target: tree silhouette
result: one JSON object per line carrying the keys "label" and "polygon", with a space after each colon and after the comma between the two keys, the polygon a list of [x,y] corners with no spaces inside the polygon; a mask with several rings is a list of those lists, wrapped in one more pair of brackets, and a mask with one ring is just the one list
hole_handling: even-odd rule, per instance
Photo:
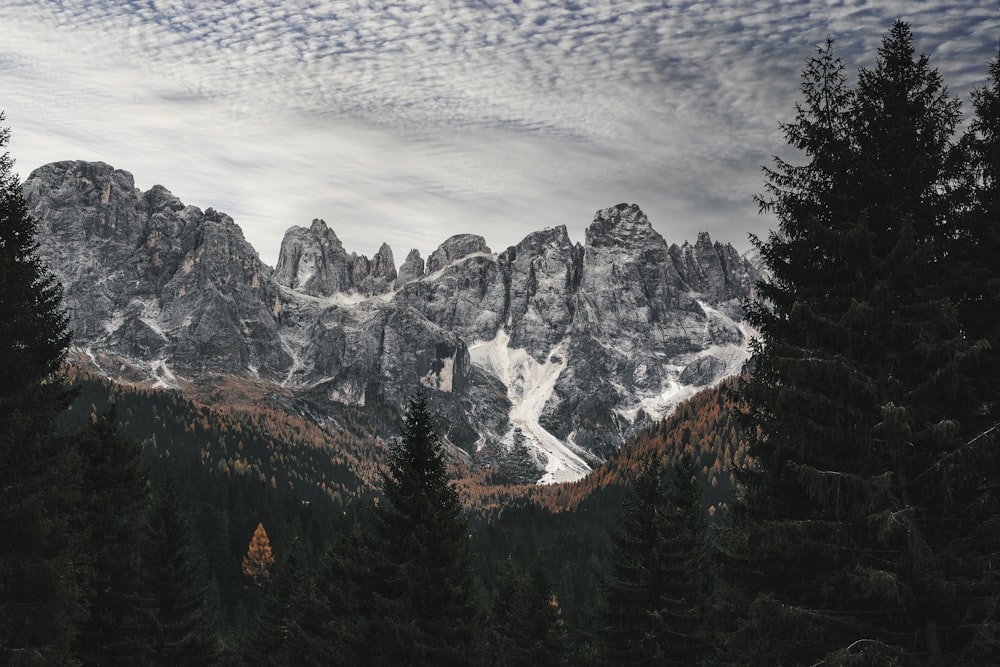
{"label": "tree silhouette", "polygon": [[149,648],[149,664],[166,667],[172,665],[218,665],[219,653],[207,607],[205,591],[199,583],[187,520],[182,510],[173,478],[168,476],[162,485],[150,519],[147,534],[145,565],[145,585],[152,628]]}
{"label": "tree silhouette", "polygon": [[478,613],[474,599],[469,534],[457,493],[450,482],[438,435],[424,395],[419,393],[411,402],[405,419],[402,439],[392,447],[382,479],[382,500],[375,509],[375,530],[370,551],[374,558],[371,571],[375,619],[384,619],[382,640],[372,647],[374,661],[380,664],[416,664],[463,665],[474,661]]}
{"label": "tree silhouette", "polygon": [[[62,288],[37,257],[36,222],[29,216],[10,154],[5,150],[0,157],[0,536],[0,662],[19,664],[49,661],[54,664],[69,662],[68,649],[84,611],[84,576],[91,556],[75,542],[81,526],[73,520],[79,500],[79,480],[72,442],[52,437],[54,419],[68,406],[72,394],[58,375],[70,342],[66,316],[61,309]],[[0,125],[0,150],[6,147],[11,131]]]}
{"label": "tree silhouette", "polygon": [[963,253],[954,252],[966,212],[973,209],[966,184],[968,155],[955,137],[961,109],[925,56],[916,56],[909,25],[898,20],[883,40],[874,68],[860,70],[856,86],[850,87],[830,43],[806,64],[797,119],[784,127],[789,144],[807,154],[807,164],[795,165],[779,160],[769,170],[761,209],[778,215],[779,230],[756,245],[769,271],[748,314],[762,336],[754,350],[753,373],[742,391],[751,441],[733,518],[742,538],[735,553],[736,577],[754,600],[729,648],[736,664],[990,664],[969,652],[979,637],[998,637],[996,575],[989,573],[1000,552],[996,528],[1000,455],[985,436],[983,407],[989,382],[970,381],[969,360],[987,361],[988,344],[961,318]]}
{"label": "tree silhouette", "polygon": [[151,502],[148,476],[139,445],[121,432],[114,407],[102,415],[91,415],[90,424],[75,438],[80,454],[85,496],[78,515],[87,531],[88,547],[94,557],[92,568],[93,586],[89,613],[80,628],[74,646],[85,665],[135,664],[145,648],[148,638],[143,628],[143,538],[147,528]]}
{"label": "tree silhouette", "polygon": [[662,463],[657,455],[648,458],[638,473],[631,492],[624,500],[617,527],[612,533],[611,573],[607,583],[599,630],[604,639],[603,656],[612,664],[690,665],[699,663],[705,652],[705,554],[706,524],[697,472],[690,454],[680,458],[675,479],[667,481]]}

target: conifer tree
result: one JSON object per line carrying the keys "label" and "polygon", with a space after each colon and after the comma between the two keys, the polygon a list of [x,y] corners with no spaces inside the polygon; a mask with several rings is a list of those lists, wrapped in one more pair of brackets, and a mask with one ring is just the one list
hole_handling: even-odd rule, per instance
{"label": "conifer tree", "polygon": [[962,594],[969,602],[967,616],[977,621],[969,625],[972,638],[962,657],[970,664],[986,664],[1000,652],[1000,628],[994,620],[1000,599],[1000,574],[993,565],[1000,543],[1000,472],[997,451],[1000,446],[1000,264],[997,260],[1000,255],[1000,56],[999,52],[989,65],[987,82],[973,93],[974,114],[968,136],[972,161],[974,202],[967,216],[965,233],[958,235],[956,252],[965,262],[955,273],[965,279],[958,297],[959,316],[970,347],[961,360],[961,371],[966,380],[964,391],[951,402],[961,412],[960,439],[964,444],[956,458],[962,469],[976,471],[967,482],[960,501],[966,508],[962,524],[954,524],[956,543],[962,546],[955,552],[964,585]]}
{"label": "conifer tree", "polygon": [[411,402],[405,418],[402,439],[392,446],[381,482],[382,499],[375,509],[374,540],[368,552],[372,554],[373,618],[386,620],[380,640],[371,646],[370,662],[377,664],[465,665],[474,662],[477,644],[478,612],[474,595],[469,535],[457,492],[449,480],[440,437],[436,431],[424,394],[418,394]]}
{"label": "conifer tree", "polygon": [[[371,651],[367,638],[378,634],[379,619],[374,615],[371,593],[373,586],[371,567],[374,557],[369,551],[372,538],[356,523],[347,534],[339,536],[326,550],[317,575],[316,590],[323,621],[318,630],[319,641],[313,641],[320,646],[328,664],[347,665],[366,663]],[[313,630],[311,626],[306,628],[307,634]]]}
{"label": "conifer tree", "polygon": [[163,484],[150,518],[144,563],[145,575],[145,590],[149,606],[147,623],[151,625],[149,644],[147,656],[148,664],[166,667],[174,665],[218,665],[219,652],[212,621],[208,612],[204,587],[200,585],[187,521],[181,509],[174,481],[169,476]]}
{"label": "conifer tree", "polygon": [[89,612],[75,641],[75,650],[85,665],[130,665],[140,661],[148,647],[147,623],[144,618],[144,597],[143,540],[148,524],[150,505],[149,481],[139,444],[122,434],[113,408],[102,415],[92,415],[90,423],[75,440],[81,456],[85,496],[79,517],[87,531],[88,546],[93,556],[93,591],[89,601]]}
{"label": "conifer tree", "polygon": [[[74,451],[68,442],[53,437],[53,421],[69,404],[71,394],[58,375],[70,342],[66,316],[61,309],[61,287],[38,259],[34,220],[29,216],[10,154],[5,149],[0,157],[0,536],[0,662],[7,664],[70,664],[69,647],[83,613],[84,577],[89,555],[74,542],[79,533],[75,515],[79,484]],[[6,147],[11,132],[0,124],[0,151]]]}
{"label": "conifer tree", "polygon": [[258,523],[250,542],[247,553],[242,563],[242,572],[257,585],[263,585],[269,582],[275,560],[267,533],[262,524]]}
{"label": "conifer tree", "polygon": [[492,623],[494,635],[492,639],[491,663],[500,666],[529,665],[551,665],[568,664],[568,636],[551,580],[539,552],[532,559],[530,571],[526,576],[517,572],[510,557],[504,562],[492,605]]}
{"label": "conifer tree", "polygon": [[340,661],[344,658],[325,651],[326,638],[322,634],[323,615],[313,580],[305,570],[297,540],[288,550],[288,554],[276,568],[271,582],[255,621],[247,658],[248,664],[280,667],[319,666],[333,664],[348,664]]}
{"label": "conifer tree", "polygon": [[1000,254],[1000,52],[989,65],[987,82],[972,93],[974,114],[966,140],[969,147],[972,166],[973,204],[951,249],[964,262],[956,274],[962,281],[959,287],[959,312],[966,336],[971,340],[980,342],[966,360],[965,367],[972,379],[972,391],[976,394],[967,402],[978,421],[975,428],[985,432],[1000,421],[1000,262],[996,261]]}
{"label": "conifer tree", "polygon": [[705,654],[706,619],[703,609],[706,526],[698,479],[691,454],[681,456],[675,480],[669,484],[664,481],[665,472],[660,458],[652,457],[644,462],[629,494],[623,502],[617,529],[612,534],[611,575],[606,587],[600,627],[604,640],[604,659],[608,664],[696,665]]}
{"label": "conifer tree", "polygon": [[742,543],[736,574],[755,599],[729,649],[737,664],[894,664],[898,661],[938,663],[964,658],[977,633],[993,633],[988,592],[972,605],[968,594],[977,564],[998,556],[996,536],[979,540],[972,525],[995,515],[996,454],[968,444],[975,427],[959,397],[969,396],[961,364],[976,344],[963,330],[952,274],[959,269],[951,243],[970,204],[963,188],[965,157],[954,137],[961,110],[925,56],[916,56],[908,25],[898,20],[884,39],[874,68],[860,70],[857,85],[851,89],[830,43],[806,64],[796,121],[784,127],[788,142],[809,158],[801,167],[779,160],[769,170],[761,209],[777,214],[779,230],[756,246],[770,271],[748,313],[763,338],[754,349],[754,373],[742,392],[751,439],[749,465],[740,472],[741,493],[733,513]]}

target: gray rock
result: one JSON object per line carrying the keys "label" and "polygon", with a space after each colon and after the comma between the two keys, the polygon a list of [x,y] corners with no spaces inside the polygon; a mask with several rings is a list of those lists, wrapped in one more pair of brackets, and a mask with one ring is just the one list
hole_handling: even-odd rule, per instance
{"label": "gray rock", "polygon": [[390,247],[384,243],[372,260],[348,251],[323,220],[287,230],[275,270],[264,266],[231,217],[186,205],[160,185],[140,193],[129,174],[101,163],[64,162],[47,165],[32,173],[23,186],[31,211],[39,220],[39,254],[63,283],[76,346],[101,359],[113,359],[150,384],[181,386],[208,378],[240,377],[309,403],[322,418],[341,408],[371,412],[402,411],[417,388],[426,391],[448,440],[487,464],[510,467],[512,480],[543,473],[546,481],[574,478],[616,451],[623,439],[647,423],[668,413],[689,387],[710,384],[739,369],[746,356],[741,309],[761,271],[731,248],[700,234],[695,244],[668,245],[637,206],[622,204],[597,212],[582,245],[571,243],[564,226],[538,231],[496,255],[479,235],[457,235],[443,242],[425,263],[413,249],[397,272]]}
{"label": "gray rock", "polygon": [[427,263],[427,273],[433,273],[445,267],[455,261],[476,253],[490,254],[490,250],[481,236],[469,234],[459,234],[451,237],[439,246],[429,257]]}
{"label": "gray rock", "polygon": [[583,253],[583,248],[570,242],[565,226],[534,232],[501,255],[500,260],[509,281],[509,295],[508,326],[511,346],[526,349],[538,362],[543,362],[555,346],[568,334],[575,312],[575,295],[580,282]]}
{"label": "gray rock", "polygon": [[418,250],[412,249],[408,254],[404,262],[399,269],[398,278],[399,284],[403,284],[423,277],[425,265]]}
{"label": "gray rock", "polygon": [[164,362],[179,370],[237,372],[259,367],[279,372],[291,362],[280,346],[275,312],[278,297],[269,273],[231,218],[214,211],[185,206],[166,189],[158,186],[144,194],[135,188],[132,175],[101,163],[64,162],[45,165],[31,174],[23,187],[32,213],[39,221],[39,254],[62,282],[76,345],[117,354],[145,368]]}
{"label": "gray rock", "polygon": [[700,386],[704,386],[709,385],[721,379],[721,375],[726,369],[726,363],[717,357],[709,354],[704,356],[698,357],[684,368],[679,377],[680,382],[687,385]]}

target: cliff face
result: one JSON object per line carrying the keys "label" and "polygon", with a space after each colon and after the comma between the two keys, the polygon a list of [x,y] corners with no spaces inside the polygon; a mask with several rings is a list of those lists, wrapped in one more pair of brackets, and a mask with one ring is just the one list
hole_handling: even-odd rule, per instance
{"label": "cliff face", "polygon": [[740,307],[759,275],[731,246],[714,243],[703,233],[694,245],[668,245],[637,207],[623,204],[597,212],[582,244],[572,244],[564,227],[533,232],[517,245],[495,254],[478,235],[458,235],[447,240],[425,261],[412,250],[397,273],[391,248],[384,244],[373,259],[346,252],[333,230],[320,220],[287,231],[275,270],[265,266],[229,216],[185,205],[160,185],[140,193],[129,174],[100,163],[60,162],[35,170],[23,186],[31,209],[39,221],[40,255],[62,282],[77,347],[108,375],[121,377],[114,364],[148,383],[182,387],[208,374],[237,376],[294,396],[308,397],[315,409],[340,405],[400,410],[418,387],[426,390],[451,442],[472,456],[500,465],[516,446],[527,445],[543,482],[577,478],[616,449],[624,436],[667,412],[697,389],[738,371],[747,354]]}

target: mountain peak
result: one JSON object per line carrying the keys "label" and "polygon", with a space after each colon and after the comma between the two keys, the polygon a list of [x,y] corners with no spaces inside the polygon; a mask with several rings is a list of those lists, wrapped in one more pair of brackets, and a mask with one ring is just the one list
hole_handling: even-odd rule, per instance
{"label": "mountain peak", "polygon": [[440,245],[430,256],[427,261],[427,273],[432,273],[443,268],[452,262],[476,253],[492,253],[482,236],[471,234],[459,234],[449,238]]}
{"label": "mountain peak", "polygon": [[654,243],[658,245],[664,244],[662,237],[654,230],[647,217],[637,205],[621,203],[615,206],[596,211],[592,224],[587,228],[585,235],[585,245],[592,248],[620,246],[633,248]]}

